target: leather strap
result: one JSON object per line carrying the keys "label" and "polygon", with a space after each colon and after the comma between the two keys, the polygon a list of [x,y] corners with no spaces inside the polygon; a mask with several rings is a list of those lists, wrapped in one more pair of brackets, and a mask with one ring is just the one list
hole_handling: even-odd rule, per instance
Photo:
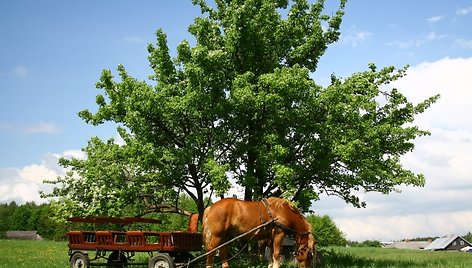
{"label": "leather strap", "polygon": [[269,219],[272,220],[273,218],[272,214],[269,207],[270,207],[270,205],[267,200],[266,198],[263,198],[261,199],[264,205],[269,216]]}

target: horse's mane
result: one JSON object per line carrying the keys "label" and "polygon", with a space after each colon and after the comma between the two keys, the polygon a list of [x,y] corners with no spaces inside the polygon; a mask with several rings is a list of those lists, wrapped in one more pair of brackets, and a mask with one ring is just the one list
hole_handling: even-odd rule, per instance
{"label": "horse's mane", "polygon": [[291,202],[285,199],[281,198],[274,197],[271,197],[267,198],[267,200],[271,205],[273,204],[275,208],[278,208],[282,206],[286,205],[293,211],[301,217],[305,223],[308,230],[308,232],[313,233],[312,227],[310,223],[307,221],[305,217],[297,207]]}
{"label": "horse's mane", "polygon": [[288,205],[291,210],[301,215],[302,215],[300,211],[297,207],[293,205],[293,203],[285,199],[274,197],[267,198],[269,204],[274,204],[274,207],[277,208],[282,207],[280,206]]}

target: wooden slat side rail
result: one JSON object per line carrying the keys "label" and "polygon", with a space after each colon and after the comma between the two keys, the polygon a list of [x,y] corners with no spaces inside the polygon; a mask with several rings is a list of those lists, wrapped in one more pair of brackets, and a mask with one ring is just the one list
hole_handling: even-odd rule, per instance
{"label": "wooden slat side rail", "polygon": [[173,244],[176,251],[198,251],[202,249],[202,235],[199,233],[176,232],[175,232],[172,235]]}
{"label": "wooden slat side rail", "polygon": [[129,246],[131,247],[135,247],[144,246],[145,244],[145,240],[144,233],[141,231],[129,231],[127,232],[126,233],[126,238]]}
{"label": "wooden slat side rail", "polygon": [[119,231],[111,231],[113,238],[114,245],[115,244],[127,244],[126,233],[127,232]]}
{"label": "wooden slat side rail", "polygon": [[96,249],[97,246],[95,234],[94,232],[74,231],[70,231],[67,233],[68,241],[69,241],[68,245],[69,249],[76,250],[91,250]]}
{"label": "wooden slat side rail", "polygon": [[96,232],[92,231],[82,231],[84,242],[85,243],[96,243],[97,241],[96,236]]}
{"label": "wooden slat side rail", "polygon": [[111,245],[113,244],[113,240],[112,233],[108,231],[97,231],[96,234],[97,241],[99,245]]}
{"label": "wooden slat side rail", "polygon": [[68,239],[69,243],[69,245],[75,245],[79,244],[79,245],[83,244],[84,241],[82,232],[80,231],[69,231],[67,234]]}
{"label": "wooden slat side rail", "polygon": [[160,235],[159,247],[161,251],[174,251],[174,244],[172,238],[172,236],[170,232],[161,232]]}

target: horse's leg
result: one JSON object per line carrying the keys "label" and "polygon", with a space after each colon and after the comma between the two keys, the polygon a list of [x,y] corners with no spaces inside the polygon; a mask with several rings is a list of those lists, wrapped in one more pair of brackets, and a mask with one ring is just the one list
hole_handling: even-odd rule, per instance
{"label": "horse's leg", "polygon": [[279,268],[280,266],[280,257],[282,241],[284,236],[284,233],[278,233],[274,235],[272,249],[272,257],[273,263],[272,268]]}
{"label": "horse's leg", "polygon": [[273,244],[272,240],[268,240],[267,242],[267,246],[265,247],[267,247],[269,252],[268,253],[267,259],[269,262],[268,268],[272,268],[273,266],[273,257],[272,259],[273,253]]}
{"label": "horse's leg", "polygon": [[[212,244],[212,236],[210,232],[208,231],[206,226],[204,226],[203,229],[203,239],[204,245],[206,252],[209,252],[213,249]],[[212,253],[207,253],[206,258],[206,268],[212,268],[213,266],[213,260],[215,252],[211,252]]]}
{"label": "horse's leg", "polygon": [[206,260],[206,268],[212,268],[213,266],[213,262],[216,251],[211,251],[219,245],[219,243],[220,239],[217,237],[211,234],[208,230],[204,229],[205,248],[206,252],[210,252],[211,253],[207,253]]}
{"label": "horse's leg", "polygon": [[213,252],[208,254],[207,255],[206,268],[212,268],[213,266],[213,260],[215,252]]}
{"label": "horse's leg", "polygon": [[224,246],[219,249],[219,255],[221,259],[222,264],[222,268],[229,268],[229,265],[227,261],[228,251],[228,246]]}
{"label": "horse's leg", "polygon": [[[214,235],[209,238],[209,241],[206,241],[206,251],[209,252],[216,248],[225,242],[225,240],[220,237]],[[207,257],[206,268],[212,268],[213,266],[214,261],[214,257],[217,251],[214,251],[208,254],[207,253]],[[222,261],[226,261],[226,255],[227,255],[226,251],[227,251],[226,247],[223,247],[218,250],[219,255],[222,260]]]}

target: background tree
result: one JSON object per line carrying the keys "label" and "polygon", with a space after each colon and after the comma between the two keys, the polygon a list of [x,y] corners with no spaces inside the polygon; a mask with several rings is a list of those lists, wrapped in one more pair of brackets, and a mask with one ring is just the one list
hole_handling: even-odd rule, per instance
{"label": "background tree", "polygon": [[470,243],[472,243],[471,240],[472,242],[472,233],[469,231],[467,231],[469,232],[462,237]]}
{"label": "background tree", "polygon": [[382,243],[380,241],[376,240],[365,240],[361,242],[355,241],[349,241],[348,244],[351,247],[371,247],[369,248],[376,247],[382,247]]}
{"label": "background tree", "polygon": [[6,231],[10,231],[10,222],[9,218],[11,217],[18,206],[16,202],[12,201],[13,202],[2,204],[0,204],[0,238],[4,238],[5,236]]}
{"label": "background tree", "polygon": [[120,214],[124,211],[141,211],[148,207],[174,200],[182,190],[194,200],[199,212],[203,212],[205,195],[224,195],[234,182],[244,188],[244,199],[249,200],[272,195],[290,198],[305,210],[322,193],[337,195],[355,206],[366,205],[355,196],[356,190],[391,192],[400,184],[420,186],[424,184],[423,176],[404,169],[400,162],[400,156],[413,149],[412,139],[429,133],[412,125],[415,115],[424,112],[439,96],[434,96],[416,105],[408,101],[397,89],[383,90],[383,86],[405,75],[406,69],[384,68],[378,70],[374,64],[369,64],[369,69],[344,79],[332,76],[331,84],[325,88],[317,84],[309,75],[316,70],[318,61],[329,45],[338,40],[340,26],[346,1],[340,0],[338,9],[332,16],[324,15],[324,1],[320,0],[310,5],[306,0],[255,0],[239,1],[215,0],[215,8],[211,7],[203,0],[194,0],[205,16],[196,18],[188,30],[195,38],[195,47],[185,40],[179,44],[175,58],[170,55],[165,33],[158,29],[156,45],[148,45],[150,67],[154,70],[150,83],[130,77],[123,66],[118,67],[119,80],[115,81],[111,71],[105,69],[96,87],[103,91],[96,98],[98,110],[94,113],[86,109],[78,114],[88,123],[98,125],[108,121],[116,123],[125,144],[119,146],[111,140],[105,142],[93,137],[85,149],[87,160],[62,159],[61,164],[71,170],[67,175],[49,183],[57,183],[56,190],[44,196],[60,196],[58,205],[76,213]]}
{"label": "background tree", "polygon": [[307,219],[313,227],[314,234],[319,246],[323,247],[328,246],[345,246],[347,242],[345,236],[342,232],[336,225],[332,219],[327,215],[320,216],[313,214],[307,215]]}
{"label": "background tree", "polygon": [[0,238],[6,237],[5,236],[6,231],[36,231],[42,238],[53,240],[64,240],[66,234],[67,228],[65,224],[54,220],[54,211],[49,204],[45,204],[37,205],[33,202],[28,202],[18,206],[15,201],[8,204],[0,204]]}
{"label": "background tree", "polygon": [[37,206],[34,202],[28,202],[25,204],[17,207],[12,214],[9,219],[9,229],[11,230],[26,231],[35,230],[35,222],[34,217],[32,217],[34,211]]}

